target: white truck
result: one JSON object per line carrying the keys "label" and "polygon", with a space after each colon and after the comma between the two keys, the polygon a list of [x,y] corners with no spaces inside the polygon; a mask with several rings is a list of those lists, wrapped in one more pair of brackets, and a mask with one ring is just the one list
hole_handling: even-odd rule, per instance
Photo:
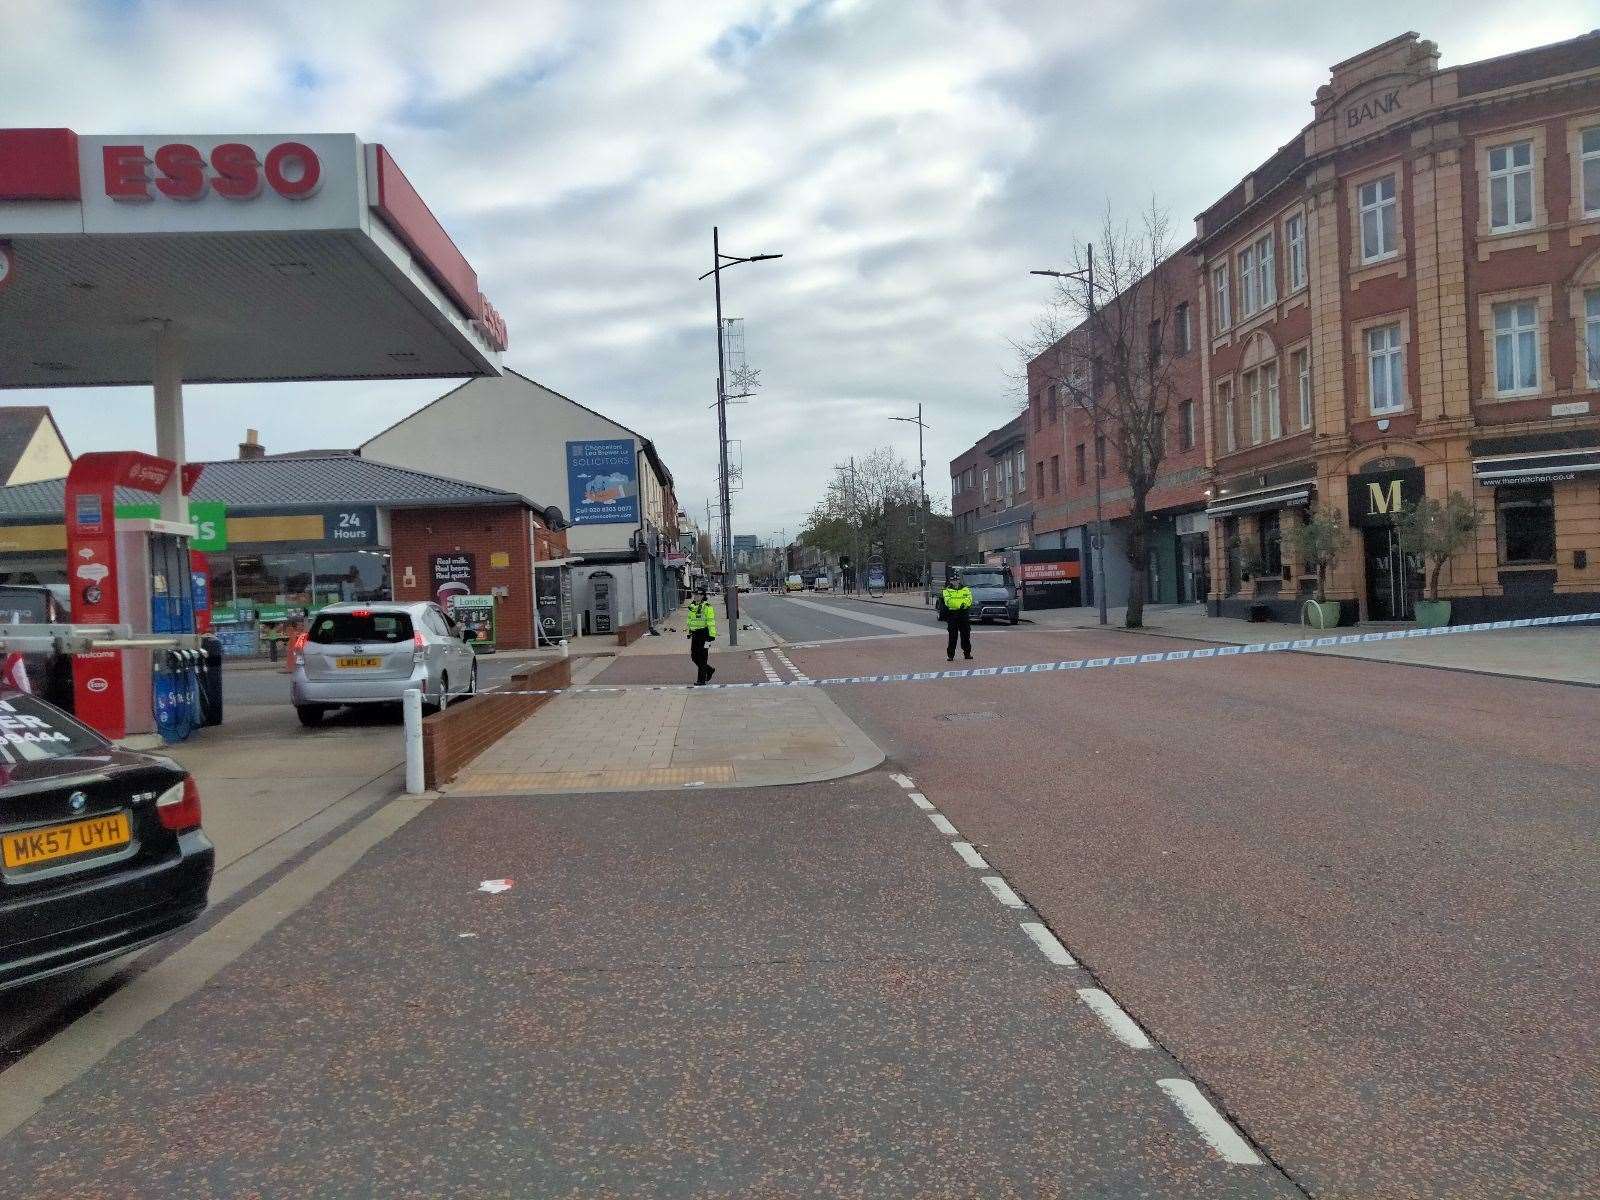
{"label": "white truck", "polygon": [[746,593],[751,591],[751,582],[748,573],[738,573],[736,576],[736,590],[741,593]]}

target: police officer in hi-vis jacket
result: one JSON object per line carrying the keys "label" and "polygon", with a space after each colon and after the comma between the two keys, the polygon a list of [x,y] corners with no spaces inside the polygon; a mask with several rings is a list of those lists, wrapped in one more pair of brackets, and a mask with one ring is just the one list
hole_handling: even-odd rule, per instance
{"label": "police officer in hi-vis jacket", "polygon": [[947,583],[940,596],[940,612],[948,627],[947,660],[953,661],[958,639],[965,659],[972,659],[970,618],[973,602],[972,590],[962,583],[957,572],[952,570],[948,572]]}
{"label": "police officer in hi-vis jacket", "polygon": [[709,643],[717,637],[715,612],[707,597],[704,587],[698,589],[687,610],[686,627],[690,641],[690,655],[697,668],[696,687],[709,683],[716,670],[709,665]]}

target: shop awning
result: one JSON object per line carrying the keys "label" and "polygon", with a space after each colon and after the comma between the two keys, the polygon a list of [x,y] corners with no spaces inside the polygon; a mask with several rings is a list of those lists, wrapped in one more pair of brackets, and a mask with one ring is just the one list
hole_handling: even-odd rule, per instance
{"label": "shop awning", "polygon": [[1482,486],[1493,487],[1507,485],[1552,483],[1573,480],[1583,476],[1600,474],[1600,448],[1553,450],[1533,453],[1486,456],[1473,458],[1474,479]]}
{"label": "shop awning", "polygon": [[1314,485],[1307,481],[1300,484],[1220,497],[1207,507],[1206,514],[1210,517],[1236,515],[1285,507],[1308,505]]}

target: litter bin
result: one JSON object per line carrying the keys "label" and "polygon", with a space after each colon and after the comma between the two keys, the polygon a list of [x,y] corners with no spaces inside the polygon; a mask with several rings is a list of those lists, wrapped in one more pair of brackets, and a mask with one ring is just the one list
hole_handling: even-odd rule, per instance
{"label": "litter bin", "polygon": [[200,669],[200,682],[203,717],[201,723],[206,726],[221,725],[223,718],[223,649],[221,640],[214,636],[208,636],[202,639],[204,659]]}

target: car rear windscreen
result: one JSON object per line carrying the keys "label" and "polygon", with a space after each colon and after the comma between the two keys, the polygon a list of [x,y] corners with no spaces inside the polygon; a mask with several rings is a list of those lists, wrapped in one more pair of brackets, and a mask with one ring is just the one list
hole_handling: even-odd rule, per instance
{"label": "car rear windscreen", "polygon": [[108,745],[105,739],[53,706],[31,695],[13,692],[0,701],[0,763],[11,765],[53,758],[105,752]]}
{"label": "car rear windscreen", "polygon": [[365,643],[381,644],[408,641],[414,636],[410,616],[402,612],[343,612],[319,615],[313,620],[308,639],[311,643],[324,644]]}

